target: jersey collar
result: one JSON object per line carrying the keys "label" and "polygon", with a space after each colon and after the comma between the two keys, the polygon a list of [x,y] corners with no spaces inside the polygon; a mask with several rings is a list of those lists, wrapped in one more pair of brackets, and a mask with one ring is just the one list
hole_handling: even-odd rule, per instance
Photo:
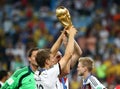
{"label": "jersey collar", "polygon": [[28,65],[29,72],[30,72],[34,73],[31,67],[29,66]]}

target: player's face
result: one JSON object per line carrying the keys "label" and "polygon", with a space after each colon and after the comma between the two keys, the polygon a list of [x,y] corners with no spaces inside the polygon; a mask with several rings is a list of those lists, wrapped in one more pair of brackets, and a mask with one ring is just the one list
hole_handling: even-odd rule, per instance
{"label": "player's face", "polygon": [[50,68],[53,67],[54,63],[54,59],[53,55],[50,55],[50,59],[48,60],[47,61],[47,66],[48,64]]}
{"label": "player's face", "polygon": [[79,76],[83,76],[85,71],[85,67],[83,66],[81,62],[78,63],[77,72]]}
{"label": "player's face", "polygon": [[37,63],[35,59],[36,55],[38,51],[36,49],[34,52],[33,50],[31,57],[29,59],[30,63],[37,66]]}
{"label": "player's face", "polygon": [[53,65],[59,62],[62,57],[62,55],[60,51],[58,51],[54,58],[54,60]]}

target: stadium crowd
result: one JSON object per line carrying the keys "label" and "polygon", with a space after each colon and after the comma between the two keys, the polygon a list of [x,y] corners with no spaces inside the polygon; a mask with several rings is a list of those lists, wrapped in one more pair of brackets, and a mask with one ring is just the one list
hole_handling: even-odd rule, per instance
{"label": "stadium crowd", "polygon": [[[78,43],[82,49],[83,53],[82,56],[89,56],[93,58],[95,62],[95,68],[93,72],[93,73],[103,84],[109,88],[107,89],[113,89],[115,86],[120,84],[120,29],[120,0],[1,0],[0,3],[0,70],[4,69],[8,71],[13,72],[17,69],[22,67],[26,65],[28,65],[28,61],[26,60],[26,56],[27,50],[33,47],[46,48],[47,46],[47,48],[51,47],[56,40],[58,36],[58,35],[63,27],[56,17],[55,11],[57,7],[61,5],[65,6],[69,9],[71,16],[73,24],[77,29],[78,31],[76,38],[76,39]],[[76,66],[75,66],[70,75],[70,89],[78,89],[80,84],[79,80],[81,79],[76,75]],[[61,46],[61,50],[63,53],[62,49],[63,49]]]}

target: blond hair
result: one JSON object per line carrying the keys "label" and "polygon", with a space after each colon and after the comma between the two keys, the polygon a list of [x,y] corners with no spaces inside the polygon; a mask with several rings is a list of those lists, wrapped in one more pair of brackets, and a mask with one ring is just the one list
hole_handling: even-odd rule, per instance
{"label": "blond hair", "polygon": [[90,57],[80,57],[79,60],[79,62],[81,62],[83,66],[87,67],[88,71],[92,72],[91,71],[93,70],[94,66],[94,62],[92,58]]}

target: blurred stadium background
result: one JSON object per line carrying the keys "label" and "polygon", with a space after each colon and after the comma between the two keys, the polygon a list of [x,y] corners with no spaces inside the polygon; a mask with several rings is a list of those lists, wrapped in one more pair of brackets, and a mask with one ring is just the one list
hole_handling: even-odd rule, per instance
{"label": "blurred stadium background", "polygon": [[[120,84],[120,0],[0,0],[0,70],[3,69],[10,71],[11,73],[15,71],[15,70],[24,66],[28,65],[28,62],[26,57],[26,53],[28,49],[32,47],[36,47],[36,46],[40,48],[51,47],[52,45],[56,40],[60,33],[59,33],[63,28],[59,21],[58,21],[56,17],[55,12],[56,7],[61,5],[65,6],[69,9],[72,19],[73,25],[77,28],[78,32],[76,39],[83,51],[83,55],[81,56],[90,56],[94,59],[95,63],[95,68],[93,72],[93,73],[104,85],[108,87],[108,89],[113,89],[116,85]],[[76,66],[75,66],[70,75],[70,89],[79,89],[79,77],[76,76]],[[61,48],[61,52],[63,50],[62,46]]]}

